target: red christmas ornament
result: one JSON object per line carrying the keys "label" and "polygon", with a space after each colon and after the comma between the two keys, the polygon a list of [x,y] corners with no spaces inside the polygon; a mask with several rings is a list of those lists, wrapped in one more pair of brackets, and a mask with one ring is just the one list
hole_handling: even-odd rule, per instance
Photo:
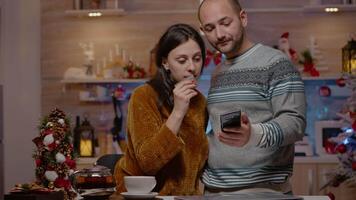
{"label": "red christmas ornament", "polygon": [[319,95],[323,97],[329,97],[331,94],[331,89],[327,86],[321,86],[319,90]]}
{"label": "red christmas ornament", "polygon": [[341,144],[336,147],[336,151],[343,154],[344,153],[345,153],[347,149],[346,146],[347,145]]}
{"label": "red christmas ornament", "polygon": [[331,200],[335,200],[335,195],[331,192],[330,191],[327,195],[330,199]]}
{"label": "red christmas ornament", "polygon": [[336,84],[340,87],[344,87],[346,84],[346,83],[345,79],[341,77],[342,78],[340,78],[336,80]]}

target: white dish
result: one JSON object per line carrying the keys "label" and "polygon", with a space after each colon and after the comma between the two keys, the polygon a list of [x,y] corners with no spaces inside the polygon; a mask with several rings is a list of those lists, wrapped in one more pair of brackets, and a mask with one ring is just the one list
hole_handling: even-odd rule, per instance
{"label": "white dish", "polygon": [[153,198],[159,194],[156,192],[151,192],[146,194],[145,192],[145,194],[133,193],[126,192],[122,192],[121,194],[124,198],[129,199],[142,199]]}

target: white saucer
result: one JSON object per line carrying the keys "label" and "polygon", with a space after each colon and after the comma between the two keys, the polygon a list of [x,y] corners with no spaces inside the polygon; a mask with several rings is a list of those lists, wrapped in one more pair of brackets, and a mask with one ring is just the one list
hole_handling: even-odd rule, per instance
{"label": "white saucer", "polygon": [[153,198],[159,194],[156,192],[145,193],[145,194],[136,193],[122,192],[121,194],[124,198],[129,199],[142,199]]}

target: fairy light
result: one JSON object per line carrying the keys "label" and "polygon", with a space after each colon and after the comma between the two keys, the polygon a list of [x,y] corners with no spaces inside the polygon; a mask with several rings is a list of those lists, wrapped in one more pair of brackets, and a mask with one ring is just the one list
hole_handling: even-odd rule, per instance
{"label": "fairy light", "polygon": [[332,13],[338,12],[340,10],[338,8],[334,7],[327,7],[326,9],[325,7],[325,12]]}
{"label": "fairy light", "polygon": [[102,13],[100,12],[92,12],[88,13],[88,16],[91,17],[98,17],[102,16]]}

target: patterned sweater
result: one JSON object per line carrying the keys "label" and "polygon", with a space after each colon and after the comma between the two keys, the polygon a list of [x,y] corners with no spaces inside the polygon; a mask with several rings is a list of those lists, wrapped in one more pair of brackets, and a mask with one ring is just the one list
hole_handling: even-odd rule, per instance
{"label": "patterned sweater", "polygon": [[[248,115],[251,125],[251,134],[249,142],[242,148],[232,147],[222,143],[212,134],[208,135],[209,145],[209,154],[208,165],[203,174],[202,181],[208,189],[229,188],[241,189],[247,187],[264,187],[276,189],[273,185],[284,184],[289,185],[288,179],[293,170],[294,146],[295,141],[302,139],[306,124],[305,118],[306,106],[304,90],[304,86],[299,73],[282,52],[260,44],[257,44],[238,57],[227,61],[217,69],[213,76],[208,96],[208,108],[212,124],[213,132],[220,132],[220,114],[228,113],[236,110],[240,110]],[[289,192],[287,187],[277,187],[278,191]]]}
{"label": "patterned sweater", "polygon": [[115,177],[117,184],[117,193],[126,191],[124,186],[123,177],[127,175],[151,175],[156,177],[157,184],[154,190],[161,195],[188,195],[199,194],[199,179],[208,156],[208,143],[205,132],[207,121],[206,100],[204,96],[200,94],[191,100],[190,106],[177,135],[171,132],[165,123],[170,114],[166,107],[160,111],[157,105],[157,101],[158,95],[150,85],[145,84],[134,90],[129,103],[128,113],[127,136],[127,147],[124,157],[116,164],[115,171]]}

